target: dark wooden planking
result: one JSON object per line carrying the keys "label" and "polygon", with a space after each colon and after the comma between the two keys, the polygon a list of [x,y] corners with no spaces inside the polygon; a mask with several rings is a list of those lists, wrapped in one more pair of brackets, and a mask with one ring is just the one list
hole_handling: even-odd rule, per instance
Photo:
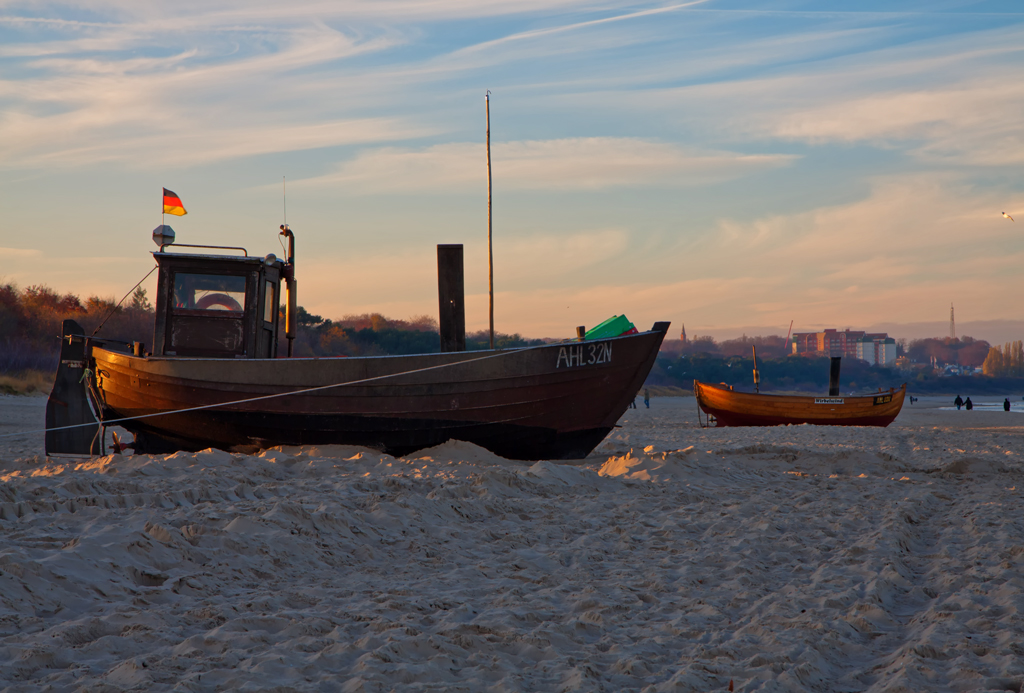
{"label": "dark wooden planking", "polygon": [[104,349],[94,349],[106,419],[143,415],[389,375],[386,379],[284,397],[129,422],[120,425],[149,437],[160,436],[183,449],[306,443],[342,443],[368,445],[399,454],[455,438],[471,441],[508,457],[527,459],[580,457],[592,450],[615,424],[650,371],[668,325],[659,323],[659,330],[601,341],[558,343],[535,348],[482,352],[461,352],[395,357],[253,360],[139,358]]}

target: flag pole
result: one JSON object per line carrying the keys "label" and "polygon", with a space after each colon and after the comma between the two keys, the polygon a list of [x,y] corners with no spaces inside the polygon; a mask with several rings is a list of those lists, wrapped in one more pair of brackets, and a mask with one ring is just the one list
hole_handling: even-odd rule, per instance
{"label": "flag pole", "polygon": [[490,93],[488,89],[485,94],[486,122],[486,145],[488,188],[488,256],[489,278],[489,305],[490,349],[494,349],[495,345],[494,334],[494,309],[493,276],[492,229],[492,186],[491,163],[490,138],[489,97]]}

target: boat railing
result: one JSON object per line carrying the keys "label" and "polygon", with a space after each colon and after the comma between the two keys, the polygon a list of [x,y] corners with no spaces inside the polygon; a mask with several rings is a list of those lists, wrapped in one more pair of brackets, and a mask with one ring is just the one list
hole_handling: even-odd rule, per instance
{"label": "boat railing", "polygon": [[174,243],[172,244],[161,244],[159,252],[169,252],[167,248],[177,248],[181,247],[226,250],[238,250],[242,251],[245,257],[249,257],[247,251],[244,247],[228,246],[208,245],[192,244]]}

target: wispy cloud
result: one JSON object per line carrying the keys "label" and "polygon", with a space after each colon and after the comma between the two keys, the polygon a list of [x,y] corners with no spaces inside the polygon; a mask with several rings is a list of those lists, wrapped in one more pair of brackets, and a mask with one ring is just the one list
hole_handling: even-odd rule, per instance
{"label": "wispy cloud", "polygon": [[[12,216],[51,229],[32,244],[44,254],[18,257],[19,280],[97,282],[88,273],[47,259],[72,242],[53,190],[90,172],[96,188],[79,190],[82,219],[101,219],[113,207],[131,225],[143,178],[175,168],[173,179],[205,187],[180,231],[199,234],[217,205],[249,210],[244,224],[256,224],[278,204],[252,182],[288,175],[293,214],[302,215],[312,258],[305,266],[302,303],[326,315],[381,309],[399,316],[436,311],[433,242],[478,238],[486,172],[482,138],[484,88],[494,89],[498,115],[493,148],[495,191],[520,205],[496,218],[501,329],[554,336],[622,311],[643,325],[662,318],[697,326],[919,320],[954,294],[959,312],[994,318],[1014,311],[1024,248],[1010,222],[992,214],[1024,210],[1017,174],[1024,157],[1021,17],[905,12],[927,4],[895,0],[893,12],[778,12],[773,3],[733,10],[721,1],[621,4],[603,0],[318,0],[285,4],[261,0],[188,0],[164,5],[123,0],[0,0],[0,163]],[[467,275],[470,306],[485,305],[481,282]],[[347,237],[338,232],[338,195],[345,196]],[[483,250],[467,243],[467,259],[482,267]],[[473,209],[448,193],[476,196]]]}
{"label": "wispy cloud", "polygon": [[[411,250],[385,255],[370,253],[360,255],[358,262],[328,254],[321,254],[304,261],[302,304],[326,315],[379,311],[390,305],[396,317],[436,312],[436,252],[430,243],[419,242]],[[495,267],[499,289],[514,303],[527,286],[539,286],[552,293],[577,294],[579,289],[556,288],[563,277],[591,271],[600,264],[623,254],[629,247],[629,234],[621,229],[591,229],[565,234],[550,232],[519,232],[501,235],[495,242]],[[487,266],[486,244],[472,242],[465,247],[465,262],[467,269],[467,296],[477,296],[486,291],[486,273],[478,270]],[[339,276],[343,276],[343,290],[339,285]]]}
{"label": "wispy cloud", "polygon": [[0,114],[0,166],[63,166],[117,160],[136,165],[188,165],[261,154],[373,142],[391,142],[432,134],[435,130],[394,117],[339,118],[327,109],[291,108],[291,99],[306,105],[309,97],[301,98],[303,88],[290,83],[289,74],[382,49],[391,40],[372,37],[363,41],[321,25],[292,33],[276,48],[241,56],[212,55],[198,48],[161,56],[34,57],[25,67],[41,75],[33,80],[16,77],[0,80],[0,97],[19,105]]}
{"label": "wispy cloud", "polygon": [[508,268],[515,273],[517,282],[550,282],[551,278],[587,270],[603,262],[614,258],[627,251],[630,240],[629,233],[622,229],[597,229],[576,232],[564,235],[519,233],[509,239],[500,239],[495,244],[495,252],[501,257],[497,265],[501,269]]}
{"label": "wispy cloud", "polygon": [[[491,146],[495,183],[505,189],[536,190],[594,190],[627,186],[697,185],[726,180],[756,171],[785,166],[798,157],[790,155],[747,155],[729,152],[689,150],[670,143],[630,138],[579,138],[573,139],[497,143]],[[418,149],[387,148],[364,151],[354,159],[341,165],[335,173],[295,182],[297,185],[341,187],[350,192],[370,193],[400,190],[406,191],[461,192],[479,189],[483,178],[485,155],[483,144],[453,143]]]}
{"label": "wispy cloud", "polygon": [[61,146],[47,151],[40,146],[27,152],[24,141],[0,145],[0,159],[9,154],[8,162],[15,160],[22,166],[62,166],[117,162],[130,166],[192,166],[277,152],[291,152],[333,146],[408,139],[431,134],[428,130],[414,128],[411,124],[392,119],[326,122],[269,127],[264,125],[230,127],[210,126],[195,132],[187,122],[169,123],[163,130],[118,137],[116,125],[108,123],[77,139],[70,135],[88,128],[73,118],[50,117],[40,122],[19,124],[14,129],[42,140],[48,127],[68,124]]}
{"label": "wispy cloud", "polygon": [[942,87],[877,93],[813,106],[801,111],[784,114],[764,123],[762,132],[774,138],[805,141],[810,143],[871,141],[883,144],[910,141],[910,154],[925,160],[984,166],[1003,166],[1024,163],[1024,135],[1020,130],[1019,114],[1024,111],[1024,87],[1017,80],[1020,75],[1005,73],[1000,78],[970,79]]}
{"label": "wispy cloud", "polygon": [[24,258],[40,256],[42,254],[40,250],[24,248],[0,247],[0,257],[15,258]]}
{"label": "wispy cloud", "polygon": [[[899,321],[919,320],[937,304],[954,300],[976,318],[992,318],[1012,312],[1012,299],[998,288],[1012,278],[1014,266],[1024,260],[1024,240],[1000,223],[997,191],[979,191],[953,177],[937,175],[879,177],[868,196],[854,202],[797,213],[749,220],[722,220],[712,241],[701,247],[702,264],[690,270],[703,277],[746,276],[762,284],[752,299],[780,306],[764,314],[776,322],[814,324],[833,322],[868,324],[879,321],[881,315]],[[742,301],[730,311],[743,324],[764,324]],[[698,309],[690,313],[694,324],[722,324],[715,315]]]}
{"label": "wispy cloud", "polygon": [[[691,241],[655,254],[634,229],[595,229],[560,236],[554,233],[530,234],[519,228],[505,228],[496,244],[496,274],[500,291],[497,302],[502,329],[545,337],[568,334],[575,324],[590,324],[623,311],[640,325],[667,318],[703,331],[733,326],[776,324],[784,327],[794,318],[798,325],[866,326],[884,320],[914,323],[947,309],[951,299],[967,319],[994,319],[1014,312],[1017,269],[1024,260],[1024,241],[997,211],[998,193],[978,190],[950,176],[879,177],[868,195],[855,201],[788,214],[741,219],[725,217],[692,232],[705,239],[696,250]],[[342,266],[347,288],[343,299],[334,299],[338,289],[322,286],[317,311],[325,314],[368,310],[375,304],[390,306],[399,316],[433,312],[436,281],[431,248],[397,263],[385,258],[363,258],[350,264],[345,258],[318,258],[322,284]],[[479,243],[467,246],[467,283],[470,329],[480,328],[487,313],[480,268],[486,266],[486,247]],[[608,271],[606,263],[613,258],[615,270]]]}
{"label": "wispy cloud", "polygon": [[[131,160],[122,150],[171,151],[186,132],[211,134],[180,157],[150,157],[154,163],[203,162],[252,154],[305,149],[368,141],[363,134],[341,138],[333,124],[360,121],[366,109],[404,110],[402,95],[428,101],[431,87],[519,64],[529,64],[534,96],[568,86],[572,95],[601,84],[606,90],[589,92],[577,103],[606,111],[637,111],[637,87],[647,85],[638,132],[659,109],[690,120],[703,117],[718,141],[749,137],[786,142],[912,142],[917,157],[973,163],[1019,161],[1024,147],[1013,128],[1024,90],[1011,63],[1021,35],[1013,28],[991,32],[994,44],[979,52],[976,41],[925,41],[905,48],[870,50],[873,43],[895,32],[893,15],[874,13],[795,13],[818,22],[783,36],[757,36],[744,40],[741,51],[734,42],[702,40],[701,33],[720,34],[737,15],[701,1],[622,9],[567,0],[539,10],[540,4],[499,1],[474,4],[454,0],[423,5],[409,2],[302,3],[286,9],[268,2],[197,4],[157,7],[118,2],[91,4],[81,20],[56,17],[35,4],[33,17],[8,11],[0,20],[12,27],[38,23],[47,33],[0,46],[0,55],[13,59],[18,69],[0,82],[0,98],[9,104],[1,121],[3,165],[79,165],[87,156]],[[415,22],[522,15],[532,20],[479,42],[444,44],[403,55],[428,30]],[[424,112],[414,125],[376,116],[381,126],[371,141],[393,143],[452,127]],[[757,79],[735,79],[735,72],[761,65],[784,67]],[[693,34],[681,60],[673,38],[682,28]],[[212,147],[235,129],[246,135],[237,146]],[[563,110],[579,97],[550,93],[546,98]],[[977,71],[995,60],[999,71],[979,84]],[[630,53],[650,49],[658,59],[635,62]],[[663,88],[665,81],[697,81],[695,86]],[[357,58],[365,61],[355,69],[338,69]],[[827,70],[807,60],[829,57]],[[280,145],[249,147],[258,141]]]}
{"label": "wispy cloud", "polygon": [[0,5],[7,13],[3,16],[11,21],[23,20],[27,16],[61,10],[67,15],[85,10],[95,15],[112,15],[127,21],[140,21],[144,19],[191,17],[219,18],[221,23],[239,23],[247,17],[251,23],[266,18],[284,19],[297,18],[303,19],[313,16],[359,17],[389,15],[406,15],[418,20],[432,16],[440,18],[462,17],[473,11],[490,14],[508,14],[518,12],[534,12],[545,7],[563,8],[591,4],[575,0],[442,0],[426,3],[409,0],[348,0],[342,3],[326,0],[298,1],[286,7],[269,0],[220,0],[214,3],[197,0],[182,0],[173,4],[149,5],[126,0],[90,0],[86,2],[33,2],[29,0],[3,0]]}
{"label": "wispy cloud", "polygon": [[[1024,137],[1020,124],[1020,113],[1024,111],[1024,88],[1021,84],[1024,30],[1016,26],[961,38],[928,40],[905,47],[879,49],[798,68],[788,75],[707,85],[678,90],[675,96],[697,106],[707,117],[724,106],[735,113],[720,124],[719,128],[741,138],[751,137],[771,141],[797,141],[814,145],[829,143],[865,143],[885,148],[899,147],[922,161],[979,166],[1003,166],[1024,163]],[[757,109],[740,109],[739,104],[757,103]]]}
{"label": "wispy cloud", "polygon": [[516,33],[472,45],[451,54],[450,58],[457,59],[461,57],[492,52],[497,48],[514,43],[537,43],[542,42],[555,45],[573,46],[568,42],[559,41],[554,43],[547,41],[552,37],[575,32],[584,32],[589,29],[602,28],[606,25],[636,21],[705,4],[712,0],[695,0],[685,3],[679,3],[641,10],[618,13],[613,16],[568,23]]}

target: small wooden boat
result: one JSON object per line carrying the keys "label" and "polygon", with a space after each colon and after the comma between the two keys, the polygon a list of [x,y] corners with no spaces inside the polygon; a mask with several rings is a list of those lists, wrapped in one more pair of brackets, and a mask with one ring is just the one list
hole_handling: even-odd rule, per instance
{"label": "small wooden boat", "polygon": [[725,384],[713,385],[694,380],[694,392],[700,409],[707,415],[714,418],[719,426],[769,426],[793,424],[864,426],[888,426],[901,411],[906,391],[906,383],[898,389],[891,388],[887,391],[865,396],[795,396],[737,392]]}
{"label": "small wooden boat", "polygon": [[[398,456],[453,439],[468,441],[512,459],[568,459],[585,457],[606,437],[640,389],[653,365],[669,323],[659,321],[650,331],[597,339],[585,338],[539,346],[466,352],[463,326],[460,351],[401,356],[316,358],[290,358],[296,308],[294,285],[294,236],[283,226],[290,243],[289,259],[169,252],[173,237],[158,227],[160,252],[153,253],[159,268],[153,348],[84,336],[76,322],[65,320],[61,361],[47,409],[46,453],[102,454],[103,426],[117,424],[134,434],[134,451],[153,453],[207,448],[265,448],[277,445],[342,444],[369,446]],[[289,358],[277,358],[280,288],[287,288],[286,332]],[[459,296],[441,300],[442,310],[462,300],[460,279]]]}

